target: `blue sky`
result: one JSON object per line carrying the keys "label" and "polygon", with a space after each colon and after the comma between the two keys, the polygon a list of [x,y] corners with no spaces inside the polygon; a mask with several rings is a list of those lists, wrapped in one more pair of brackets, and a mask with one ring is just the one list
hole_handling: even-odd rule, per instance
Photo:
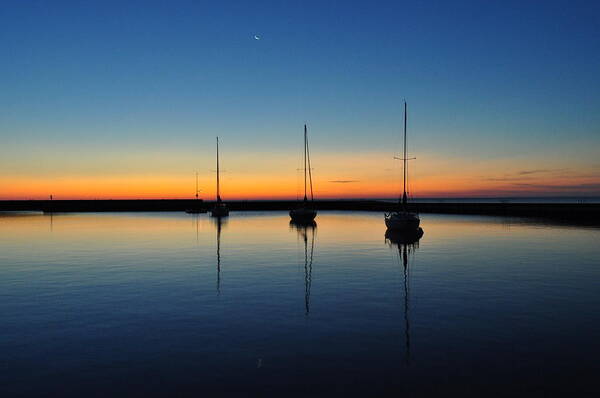
{"label": "blue sky", "polygon": [[[0,64],[0,158],[0,173],[29,173],[36,164],[31,155],[43,152],[48,164],[56,164],[53,172],[66,175],[90,154],[100,151],[166,151],[171,158],[197,147],[202,157],[211,153],[214,135],[221,135],[232,153],[251,151],[296,153],[303,123],[309,123],[315,153],[384,153],[398,149],[403,98],[409,102],[411,149],[435,157],[518,160],[529,156],[549,164],[540,166],[568,168],[599,174],[598,149],[600,135],[600,2],[399,2],[312,2],[308,1],[236,2],[121,2],[7,1],[0,4],[0,42],[3,54]],[[576,157],[573,167],[567,159],[549,161],[558,156]],[[68,166],[59,161],[66,156],[71,159]]]}

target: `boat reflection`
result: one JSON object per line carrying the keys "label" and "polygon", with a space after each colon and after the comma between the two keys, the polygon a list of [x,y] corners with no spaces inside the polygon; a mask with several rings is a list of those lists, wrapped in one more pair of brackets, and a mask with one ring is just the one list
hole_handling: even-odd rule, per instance
{"label": "boat reflection", "polygon": [[217,278],[216,285],[217,295],[220,295],[221,289],[220,291],[221,278],[220,280],[221,268],[221,257],[220,253],[221,233],[222,229],[227,225],[227,219],[220,217],[214,217],[210,219],[212,220],[216,227],[216,241],[217,271]]}
{"label": "boat reflection", "polygon": [[[296,230],[299,237],[304,241],[304,274],[305,296],[305,315],[308,316],[310,311],[310,299],[312,280],[312,269],[314,249],[316,230],[316,221],[312,220],[308,222],[300,222],[290,221],[290,227]],[[309,252],[308,237],[310,233],[310,250]]]}
{"label": "boat reflection", "polygon": [[410,366],[410,320],[409,315],[410,283],[410,276],[409,257],[415,253],[419,246],[419,241],[423,234],[423,230],[420,228],[411,232],[402,232],[394,230],[387,230],[385,234],[386,241],[391,247],[396,246],[398,249],[399,259],[402,263],[404,280],[404,309],[405,331],[405,357],[407,366]]}
{"label": "boat reflection", "polygon": [[410,245],[408,246],[416,245],[416,248],[418,248],[418,241],[420,240],[424,233],[423,229],[419,227],[415,230],[411,231],[406,231],[390,229],[386,230],[385,235],[386,240],[390,243],[398,246],[403,245]]}

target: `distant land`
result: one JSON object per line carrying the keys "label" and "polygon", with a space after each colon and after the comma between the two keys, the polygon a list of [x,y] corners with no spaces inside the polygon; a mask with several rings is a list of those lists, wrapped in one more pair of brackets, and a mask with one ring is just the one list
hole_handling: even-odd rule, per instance
{"label": "distant land", "polygon": [[[584,225],[600,225],[600,201],[596,198],[554,198],[543,198],[544,202],[535,201],[531,198],[477,198],[455,198],[451,199],[426,199],[416,200],[409,204],[410,210],[426,213],[492,215],[515,217],[535,217],[574,222]],[[12,212],[35,211],[49,213],[88,212],[124,212],[147,211],[183,211],[195,207],[210,209],[215,202],[190,199],[116,199],[112,200],[0,200],[0,212]],[[398,205],[394,199],[382,200],[362,199],[364,200],[315,200],[314,207],[319,210],[358,211],[372,211],[380,212],[396,210]],[[297,206],[298,200],[258,200],[240,201],[226,201],[232,211],[259,211],[288,210]]]}

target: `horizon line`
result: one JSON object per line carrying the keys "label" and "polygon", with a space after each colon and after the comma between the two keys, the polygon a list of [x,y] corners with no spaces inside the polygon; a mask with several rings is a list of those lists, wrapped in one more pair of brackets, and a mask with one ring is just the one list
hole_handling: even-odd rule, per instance
{"label": "horizon line", "polygon": [[[577,194],[567,195],[543,194],[541,195],[469,195],[455,196],[451,195],[445,196],[414,196],[409,199],[416,200],[438,200],[485,199],[571,199],[600,198],[600,194]],[[208,202],[215,201],[215,198],[175,197],[99,197],[95,198],[75,197],[56,197],[51,198],[0,198],[0,201],[89,201],[124,200],[199,200]],[[399,197],[381,197],[323,197],[315,199],[315,201],[325,201],[380,200],[390,201],[393,200],[399,200]],[[302,199],[293,197],[269,198],[261,197],[247,198],[234,197],[230,199],[225,198],[224,201],[236,202],[251,201],[302,201]]]}

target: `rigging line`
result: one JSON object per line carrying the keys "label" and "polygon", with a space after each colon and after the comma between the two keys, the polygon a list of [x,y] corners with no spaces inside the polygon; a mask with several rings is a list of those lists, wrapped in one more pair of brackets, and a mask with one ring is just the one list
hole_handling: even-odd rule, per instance
{"label": "rigging line", "polygon": [[304,200],[306,203],[307,199],[307,194],[306,196],[307,190],[307,127],[305,123],[304,128],[304,179]]}
{"label": "rigging line", "polygon": [[219,140],[217,135],[216,140],[216,156],[217,176],[217,202],[221,202],[220,193],[220,186],[219,167]]}
{"label": "rigging line", "polygon": [[406,205],[407,199],[406,190],[407,168],[407,136],[406,138],[407,132],[407,104],[404,100],[404,145],[403,168],[403,193],[402,202],[405,211],[406,209]]}
{"label": "rigging line", "polygon": [[310,185],[311,201],[314,201],[313,187],[312,180],[312,176],[310,158],[308,142],[308,138],[306,134],[306,124],[305,127],[306,151],[308,162],[308,169]]}
{"label": "rigging line", "polygon": [[301,183],[302,175],[301,173],[302,169],[303,155],[299,153],[298,154],[297,160],[296,175],[296,201],[299,201],[300,196],[301,192],[301,187],[302,181]]}

